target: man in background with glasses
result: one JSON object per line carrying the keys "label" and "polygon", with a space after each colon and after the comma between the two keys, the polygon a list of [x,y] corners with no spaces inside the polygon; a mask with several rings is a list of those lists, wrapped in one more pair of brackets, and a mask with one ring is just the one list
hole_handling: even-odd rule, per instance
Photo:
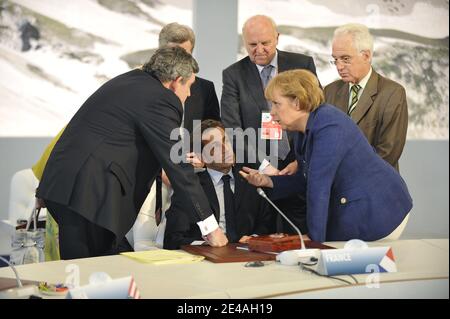
{"label": "man in background with glasses", "polygon": [[336,106],[348,114],[360,128],[370,143],[381,157],[399,171],[398,162],[403,150],[406,138],[408,122],[408,113],[406,95],[404,87],[397,83],[380,75],[372,68],[373,46],[373,39],[366,26],[359,24],[347,24],[336,29],[332,43],[332,57],[331,64],[335,66],[341,78],[325,87],[325,94],[326,102]]}

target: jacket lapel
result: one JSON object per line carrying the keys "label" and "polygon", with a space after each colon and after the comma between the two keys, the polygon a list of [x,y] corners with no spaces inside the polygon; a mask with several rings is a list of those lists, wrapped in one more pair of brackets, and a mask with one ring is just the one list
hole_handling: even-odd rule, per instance
{"label": "jacket lapel", "polygon": [[277,64],[278,62],[278,68],[277,72],[279,73],[285,71],[293,69],[294,67],[290,65],[288,60],[284,52],[282,51],[277,50],[278,54],[278,59]]}
{"label": "jacket lapel", "polygon": [[243,74],[243,78],[247,83],[249,91],[256,103],[262,113],[267,107],[267,102],[265,98],[260,76],[257,68],[255,64],[248,58],[244,66]]}
{"label": "jacket lapel", "polygon": [[349,95],[349,84],[344,82],[342,82],[342,86],[337,90],[336,95],[335,106],[336,106],[344,112],[347,113],[348,109]]}
{"label": "jacket lapel", "polygon": [[351,115],[352,118],[356,124],[358,124],[370,108],[372,105],[378,90],[377,88],[378,84],[378,79],[379,77],[377,73],[373,70],[370,78],[369,79],[361,97]]}

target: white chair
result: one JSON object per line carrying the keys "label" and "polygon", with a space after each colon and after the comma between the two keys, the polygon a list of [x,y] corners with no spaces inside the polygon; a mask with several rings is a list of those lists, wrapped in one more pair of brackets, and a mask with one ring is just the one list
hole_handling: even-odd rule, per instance
{"label": "white chair", "polygon": [[[28,220],[35,205],[35,191],[39,183],[31,169],[25,169],[15,173],[11,180],[8,219],[0,220],[0,255],[8,255],[11,250],[11,237],[14,233],[18,220]],[[126,236],[128,240],[136,251],[157,248],[162,248],[163,244],[166,219],[163,212],[161,222],[157,227],[154,216],[156,187],[154,183],[141,209],[137,219],[133,227]],[[170,205],[170,199],[171,191],[163,183],[162,192],[163,204],[162,211],[165,212]],[[39,220],[44,219],[46,215],[46,209],[41,209]]]}
{"label": "white chair", "polygon": [[[30,168],[18,171],[14,174],[11,180],[10,187],[10,194],[8,210],[8,219],[2,220],[0,222],[0,232],[1,236],[0,241],[1,244],[0,249],[0,254],[8,254],[11,250],[11,237],[14,233],[18,220],[28,220],[35,205],[35,191],[39,182]],[[45,218],[46,213],[46,209],[41,209],[39,220]]]}
{"label": "white chair", "polygon": [[156,187],[154,182],[148,195],[141,208],[137,218],[132,228],[126,236],[127,239],[135,251],[139,251],[159,248],[163,248],[164,235],[166,223],[165,212],[170,207],[170,197],[173,189],[167,187],[163,182],[162,187],[162,214],[160,223],[157,227],[154,213],[156,205]]}

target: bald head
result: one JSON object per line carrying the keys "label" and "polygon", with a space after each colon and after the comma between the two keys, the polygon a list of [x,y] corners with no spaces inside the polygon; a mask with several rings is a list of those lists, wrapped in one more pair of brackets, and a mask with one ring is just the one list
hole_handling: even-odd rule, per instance
{"label": "bald head", "polygon": [[278,42],[278,35],[275,22],[269,17],[261,15],[257,15],[248,19],[243,26],[242,33],[245,46],[250,59],[253,63],[260,65],[266,65],[271,62],[275,55]]}

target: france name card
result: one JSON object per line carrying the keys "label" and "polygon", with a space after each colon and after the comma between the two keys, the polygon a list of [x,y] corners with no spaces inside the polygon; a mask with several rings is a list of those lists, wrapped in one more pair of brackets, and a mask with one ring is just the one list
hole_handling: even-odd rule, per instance
{"label": "france name card", "polygon": [[91,274],[89,284],[84,286],[81,286],[70,289],[66,296],[66,299],[140,299],[140,294],[133,277],[131,276],[115,279],[111,279],[108,274],[101,272]]}
{"label": "france name card", "polygon": [[374,247],[372,248],[348,249],[322,250],[318,266],[318,272],[323,275],[329,275],[362,274],[376,272],[397,272],[394,256],[391,247]]}

